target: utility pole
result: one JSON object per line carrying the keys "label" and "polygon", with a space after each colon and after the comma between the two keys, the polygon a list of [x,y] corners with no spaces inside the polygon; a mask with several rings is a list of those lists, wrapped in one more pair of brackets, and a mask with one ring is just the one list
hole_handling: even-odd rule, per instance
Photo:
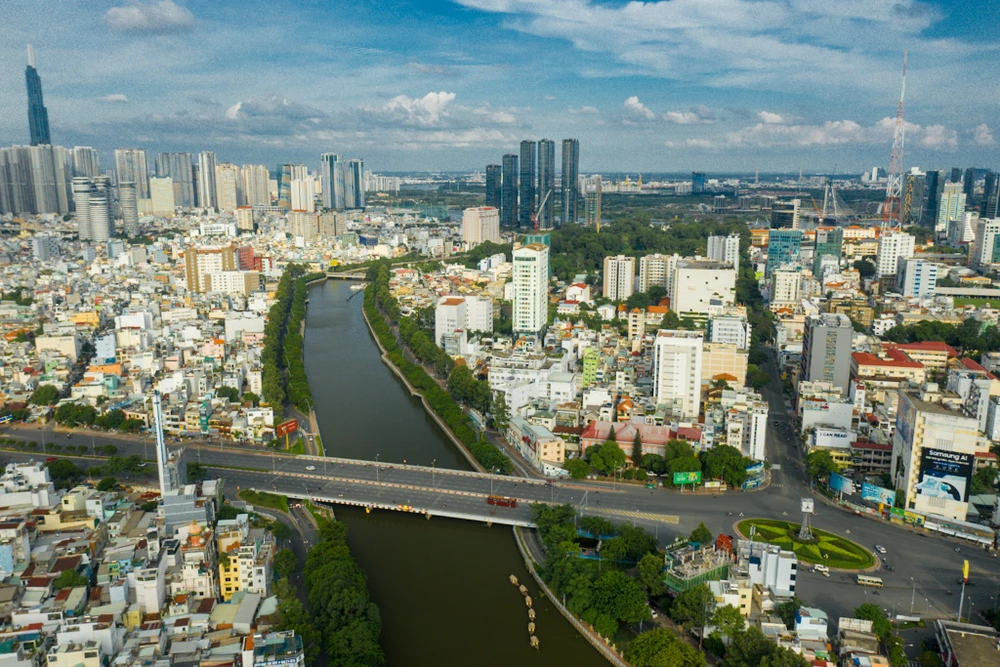
{"label": "utility pole", "polygon": [[378,484],[379,482],[379,465],[378,461],[379,457],[379,453],[375,455],[376,469],[376,480]]}
{"label": "utility pole", "polygon": [[915,596],[915,583],[912,577],[911,578],[911,583],[913,586],[911,593],[911,602],[910,613],[912,616],[913,612]]}
{"label": "utility pole", "polygon": [[436,459],[432,459],[432,486],[435,491],[436,489],[436,480],[435,476],[436,470]]}

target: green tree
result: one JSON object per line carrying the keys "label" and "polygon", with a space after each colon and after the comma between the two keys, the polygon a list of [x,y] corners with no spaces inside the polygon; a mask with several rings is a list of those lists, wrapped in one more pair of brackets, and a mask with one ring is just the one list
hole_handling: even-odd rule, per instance
{"label": "green tree", "polygon": [[600,549],[600,555],[602,559],[613,564],[623,560],[628,556],[628,549],[624,540],[620,537],[614,537],[609,539],[602,541]]}
{"label": "green tree", "polygon": [[836,472],[839,468],[829,452],[821,450],[816,450],[809,453],[806,460],[806,472],[813,480],[818,480],[827,476],[832,472]]}
{"label": "green tree", "polygon": [[730,605],[723,605],[716,608],[711,620],[711,626],[715,628],[723,635],[731,639],[744,630],[747,625],[739,609]]}
{"label": "green tree", "polygon": [[605,614],[617,622],[636,623],[649,617],[646,597],[639,585],[636,581],[617,570],[610,570],[603,573],[595,580],[592,589],[592,607],[600,614]]}
{"label": "green tree", "polygon": [[492,405],[492,414],[494,426],[498,431],[502,432],[507,429],[509,422],[509,411],[504,392],[495,392]]}
{"label": "green tree", "polygon": [[714,613],[716,604],[714,596],[706,585],[699,585],[682,592],[675,599],[670,610],[670,616],[677,622],[681,624],[686,628],[703,628],[708,624]]}
{"label": "green tree", "polygon": [[278,618],[276,630],[293,630],[302,638],[307,664],[315,664],[314,661],[319,657],[322,647],[321,633],[312,621],[287,579],[282,579],[278,584],[276,593],[278,599],[277,612]]}
{"label": "green tree", "polygon": [[994,492],[998,477],[1000,477],[1000,470],[990,467],[982,467],[973,475],[970,489],[972,494],[976,495]]}
{"label": "green tree", "polygon": [[299,569],[299,561],[294,552],[287,548],[282,548],[275,553],[273,560],[273,569],[278,578],[282,579],[290,576]]}
{"label": "green tree", "polygon": [[53,405],[59,400],[60,392],[56,386],[47,384],[38,387],[31,395],[29,399],[29,403],[36,405]]}
{"label": "green tree", "polygon": [[597,537],[604,536],[612,536],[616,533],[613,524],[605,518],[597,516],[587,516],[580,519],[579,524],[581,529]]}
{"label": "green tree", "polygon": [[691,533],[689,537],[689,541],[701,544],[707,544],[713,542],[713,533],[705,526],[704,522],[700,522],[696,528]]}
{"label": "green tree", "polygon": [[53,585],[54,589],[72,588],[89,586],[89,579],[73,569],[68,569],[61,572],[58,577],[54,580]]}
{"label": "green tree", "polygon": [[118,482],[117,478],[113,477],[104,477],[98,482],[97,486],[97,490],[103,492],[112,490],[116,487]]}
{"label": "green tree", "polygon": [[583,460],[578,458],[576,459],[569,459],[565,461],[563,467],[569,472],[572,479],[584,479],[591,473],[591,466]]}
{"label": "green tree", "polygon": [[758,667],[763,658],[771,654],[776,646],[763,633],[757,626],[750,626],[744,631],[736,634],[727,649],[723,663],[723,667]]}
{"label": "green tree", "polygon": [[871,262],[867,260],[859,260],[852,263],[853,268],[857,270],[862,278],[867,278],[874,277],[876,272],[875,265]]}
{"label": "green tree", "polygon": [[616,442],[609,440],[601,445],[597,454],[591,456],[591,465],[599,471],[605,474],[611,474],[615,471],[624,467],[627,459],[625,454]]}
{"label": "green tree", "polygon": [[788,648],[784,647],[773,646],[770,654],[762,657],[759,663],[760,667],[808,667],[809,663],[800,655]]}
{"label": "green tree", "polygon": [[197,462],[193,462],[187,465],[187,481],[190,483],[206,480],[209,476],[208,471],[204,468],[202,464]]}
{"label": "green tree", "polygon": [[637,429],[632,445],[631,459],[634,466],[639,467],[643,457],[643,452],[641,438]]}
{"label": "green tree", "polygon": [[254,407],[258,407],[261,399],[259,395],[253,392],[247,391],[242,396],[243,402],[250,402]]}
{"label": "green tree", "polygon": [[776,606],[775,613],[782,621],[788,629],[792,629],[795,624],[795,616],[802,604],[801,600],[794,595],[791,599]]}
{"label": "green tree", "polygon": [[626,654],[629,664],[635,667],[705,667],[705,658],[692,647],[680,639],[675,633],[663,628],[654,628],[638,635],[630,644]]}
{"label": "green tree", "polygon": [[638,580],[640,584],[646,591],[649,596],[654,597],[661,595],[664,591],[663,574],[663,557],[655,553],[648,553],[639,560],[637,568],[638,574]]}
{"label": "green tree", "polygon": [[291,540],[294,534],[291,528],[281,521],[274,521],[267,527],[276,540]]}
{"label": "green tree", "polygon": [[885,613],[878,605],[871,603],[865,603],[854,609],[854,617],[859,619],[873,621],[872,631],[879,639],[884,642],[892,635],[892,625]]}

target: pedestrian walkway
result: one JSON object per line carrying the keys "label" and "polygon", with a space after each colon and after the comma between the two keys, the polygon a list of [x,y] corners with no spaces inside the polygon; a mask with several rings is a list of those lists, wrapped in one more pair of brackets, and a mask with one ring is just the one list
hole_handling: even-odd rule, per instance
{"label": "pedestrian walkway", "polygon": [[590,504],[587,509],[588,512],[604,514],[627,518],[643,519],[658,522],[669,524],[679,524],[679,515],[668,515],[656,513],[609,509],[606,509]]}

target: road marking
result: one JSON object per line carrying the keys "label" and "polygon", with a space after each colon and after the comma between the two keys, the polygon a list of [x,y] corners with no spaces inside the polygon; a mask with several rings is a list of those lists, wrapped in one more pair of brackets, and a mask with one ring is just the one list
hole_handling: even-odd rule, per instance
{"label": "road marking", "polygon": [[591,504],[587,510],[594,512],[614,515],[629,518],[637,518],[644,519],[671,524],[679,524],[679,515],[669,515],[646,512],[638,512],[623,510],[617,510],[600,508],[596,508]]}

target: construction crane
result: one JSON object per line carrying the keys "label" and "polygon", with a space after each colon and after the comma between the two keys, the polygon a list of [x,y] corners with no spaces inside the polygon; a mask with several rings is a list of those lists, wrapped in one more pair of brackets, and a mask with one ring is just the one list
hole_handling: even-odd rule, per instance
{"label": "construction crane", "polygon": [[[534,231],[539,232],[539,225],[538,214],[544,207],[549,197],[552,193],[551,189],[546,192],[539,205],[537,210],[532,214],[531,219],[534,225]],[[551,223],[551,220],[547,220],[548,223]]]}

